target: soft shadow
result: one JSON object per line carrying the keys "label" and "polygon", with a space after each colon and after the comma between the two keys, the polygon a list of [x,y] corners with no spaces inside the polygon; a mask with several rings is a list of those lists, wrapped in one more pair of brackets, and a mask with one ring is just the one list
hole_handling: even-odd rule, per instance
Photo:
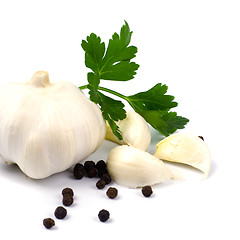
{"label": "soft shadow", "polygon": [[180,169],[189,171],[194,172],[197,174],[199,174],[204,173],[198,169],[193,167],[193,166],[183,163],[173,162],[162,160],[164,163],[172,167],[176,167]]}
{"label": "soft shadow", "polygon": [[71,183],[72,179],[70,176],[73,173],[69,170],[65,170],[64,172],[54,174],[46,178],[42,179],[34,179],[29,177],[23,173],[19,167],[15,164],[7,165],[9,164],[0,164],[0,170],[1,178],[2,178],[11,183],[23,186],[31,186],[35,188],[55,189],[62,185],[63,186],[64,186],[69,183]]}
{"label": "soft shadow", "polygon": [[[76,180],[73,176],[73,166],[63,172],[57,173],[43,179],[34,179],[27,176],[20,169],[17,164],[10,164],[0,163],[0,173],[1,177],[14,184],[26,186],[30,186],[35,188],[46,189],[58,189],[62,187],[79,185],[84,181]],[[104,140],[102,146],[95,152],[83,161],[83,162],[87,160],[92,160],[96,162],[102,159],[105,161],[107,160],[107,156],[110,150],[119,145],[108,140]]]}
{"label": "soft shadow", "polygon": [[8,164],[2,163],[1,162],[0,167],[1,176],[7,180],[10,180],[16,182],[24,180],[27,178],[25,174],[21,171],[17,164]]}
{"label": "soft shadow", "polygon": [[208,177],[212,177],[216,172],[218,167],[217,163],[214,161],[213,162],[212,160],[211,165]]}
{"label": "soft shadow", "polygon": [[150,126],[151,138],[151,145],[155,145],[154,146],[159,142],[165,138],[165,136],[161,134],[156,130]]}
{"label": "soft shadow", "polygon": [[109,153],[114,147],[118,146],[120,145],[116,143],[108,140],[104,140],[101,146],[102,147],[100,147],[92,154],[86,159],[84,161],[88,160],[92,160],[96,162],[97,161],[102,159],[102,160],[106,161],[107,159],[107,157]]}

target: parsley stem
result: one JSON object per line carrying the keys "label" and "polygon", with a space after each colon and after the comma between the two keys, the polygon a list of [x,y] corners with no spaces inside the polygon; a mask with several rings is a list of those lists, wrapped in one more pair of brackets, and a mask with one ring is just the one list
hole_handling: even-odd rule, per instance
{"label": "parsley stem", "polygon": [[104,87],[98,86],[98,89],[112,94],[126,100],[126,96],[117,92],[114,91],[110,89]]}
{"label": "parsley stem", "polygon": [[[110,89],[104,87],[98,86],[98,90],[104,91],[112,94],[121,98],[125,100],[127,100],[127,97],[124,95],[114,91]],[[82,90],[86,89],[88,88],[88,84],[86,85],[80,86],[79,89]]]}
{"label": "parsley stem", "polygon": [[82,85],[84,86],[80,86],[79,89],[82,90],[87,89],[87,86],[89,85]]}

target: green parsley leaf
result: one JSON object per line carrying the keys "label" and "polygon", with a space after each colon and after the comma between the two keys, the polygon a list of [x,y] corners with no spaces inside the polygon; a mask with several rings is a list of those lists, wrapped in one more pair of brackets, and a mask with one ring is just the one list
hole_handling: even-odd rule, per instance
{"label": "green parsley leaf", "polygon": [[88,87],[89,88],[90,100],[94,102],[99,105],[102,112],[103,117],[109,124],[113,132],[118,138],[118,139],[122,140],[122,136],[118,126],[117,127],[116,121],[121,120],[123,120],[126,116],[126,112],[124,109],[124,104],[120,101],[111,98],[105,95],[97,90],[89,84]]}
{"label": "green parsley leaf", "polygon": [[144,117],[144,118],[150,125],[161,133],[165,136],[167,136],[173,133],[178,129],[183,129],[186,124],[187,124],[189,120],[186,118],[179,116],[178,117],[176,112],[158,111],[154,110],[150,111],[152,110],[148,111],[145,111],[140,114]]}
{"label": "green parsley leaf", "polygon": [[106,120],[106,116],[109,116],[113,121],[124,120],[122,119],[126,118],[126,112],[124,109],[124,104],[120,101],[113,99],[99,92],[99,94],[101,97],[102,104],[101,105],[101,110],[102,108],[103,115],[105,118]]}
{"label": "green parsley leaf", "polygon": [[153,127],[166,136],[170,135],[178,129],[182,129],[188,121],[188,119],[178,116],[176,112],[167,112],[172,108],[176,107],[178,105],[177,102],[174,102],[174,96],[166,95],[168,87],[160,83],[158,83],[152,88],[145,92],[141,92],[137,94],[129,96],[125,96],[125,99],[130,105],[134,110],[144,117],[147,122]]}
{"label": "green parsley leaf", "polygon": [[87,37],[87,41],[83,40],[81,45],[83,49],[85,52],[85,63],[86,67],[90,68],[96,74],[96,76],[99,71],[100,67],[99,65],[104,55],[105,51],[105,44],[101,42],[101,39],[96,34],[92,33]]}
{"label": "green parsley leaf", "polygon": [[100,80],[109,80],[126,81],[134,78],[136,71],[140,66],[130,60],[135,57],[137,52],[137,48],[133,46],[128,46],[130,42],[132,33],[130,30],[129,26],[126,21],[124,26],[123,24],[120,32],[120,36],[116,33],[113,34],[112,39],[110,39],[107,50],[105,52],[105,43],[101,42],[101,38],[96,35],[97,34],[92,33],[87,37],[87,41],[83,40],[81,45],[85,53],[85,63],[86,67],[90,68],[93,72],[89,72],[87,76],[89,85],[88,83],[87,87],[90,91],[90,100],[91,100],[100,106],[104,119],[107,120],[112,129],[114,134],[120,139],[121,135],[115,121],[124,119],[126,116],[126,112],[124,109],[124,104],[120,101],[115,100],[103,94],[98,91]]}
{"label": "green parsley leaf", "polygon": [[145,92],[141,92],[137,94],[131,96],[127,96],[126,99],[133,108],[134,110],[138,112],[150,110],[168,110],[172,108],[177,106],[177,102],[173,102],[174,98],[173,96],[169,95],[165,95],[167,91],[168,87],[165,85],[161,85],[163,84],[159,83],[149,90]]}
{"label": "green parsley leaf", "polygon": [[129,103],[134,110],[144,117],[147,122],[153,127],[166,136],[174,132],[178,129],[183,129],[189,120],[186,118],[179,116],[178,117],[176,112],[172,112],[169,110],[179,105],[174,101],[174,97],[166,94],[168,88],[166,85],[159,83],[152,88],[145,92],[141,92],[130,96],[126,96],[110,89],[99,86],[101,80],[127,81],[133,79],[139,66],[139,65],[131,61],[136,55],[138,49],[134,46],[129,46],[131,39],[132,33],[126,20],[120,31],[120,35],[116,33],[113,34],[106,49],[104,41],[102,43],[100,37],[93,33],[88,36],[86,40],[83,40],[81,45],[85,53],[85,65],[93,71],[87,74],[88,84],[80,87],[81,90],[89,88],[90,100],[98,104],[102,112],[103,117],[109,124],[114,134],[122,141],[122,135],[116,123],[118,120],[122,120],[127,116],[122,101],[116,100],[103,94],[102,91],[107,92],[121,98]]}
{"label": "green parsley leaf", "polygon": [[128,46],[130,42],[132,33],[130,30],[129,26],[126,21],[121,29],[120,36],[116,33],[113,34],[112,39],[109,40],[108,47],[105,53],[105,44],[101,40],[96,34],[92,33],[87,37],[87,41],[83,40],[81,45],[85,53],[85,63],[86,67],[90,68],[99,80],[101,79],[106,80],[126,81],[134,78],[136,71],[140,66],[130,60],[135,57],[137,52],[137,48],[133,46]]}

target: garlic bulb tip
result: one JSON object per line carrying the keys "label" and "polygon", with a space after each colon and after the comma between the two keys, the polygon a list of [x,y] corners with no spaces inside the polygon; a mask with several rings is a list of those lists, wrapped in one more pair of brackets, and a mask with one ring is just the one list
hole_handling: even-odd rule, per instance
{"label": "garlic bulb tip", "polygon": [[50,85],[49,75],[47,71],[37,71],[32,77],[30,81],[28,82],[33,85],[31,86],[40,87],[48,87],[46,86]]}

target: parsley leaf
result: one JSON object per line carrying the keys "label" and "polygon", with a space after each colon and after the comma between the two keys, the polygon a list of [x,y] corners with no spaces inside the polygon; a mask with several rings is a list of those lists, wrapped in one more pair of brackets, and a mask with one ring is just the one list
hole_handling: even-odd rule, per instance
{"label": "parsley leaf", "polygon": [[176,112],[172,112],[169,110],[179,105],[174,101],[174,97],[166,94],[168,88],[166,85],[159,83],[147,91],[138,93],[130,96],[126,96],[110,89],[99,86],[101,80],[126,81],[133,79],[139,66],[139,65],[131,61],[136,55],[138,49],[134,46],[129,46],[132,33],[126,20],[120,31],[120,34],[114,33],[108,43],[107,50],[104,42],[102,42],[100,37],[93,33],[88,36],[86,40],[83,40],[81,45],[85,53],[85,66],[92,70],[87,75],[88,84],[80,87],[81,90],[85,89],[89,89],[90,100],[98,104],[102,112],[103,117],[109,124],[114,134],[121,140],[122,136],[119,128],[116,123],[118,120],[122,120],[126,117],[126,113],[123,102],[112,98],[103,94],[102,91],[112,94],[128,102],[133,109],[145,118],[147,122],[161,133],[166,136],[174,132],[178,129],[183,129],[189,120],[186,118],[179,116],[178,117]]}
{"label": "parsley leaf", "polygon": [[152,88],[145,92],[141,92],[137,94],[129,96],[125,96],[124,98],[136,112],[140,114],[150,125],[166,136],[174,132],[178,129],[182,129],[189,120],[183,117],[179,116],[178,117],[176,112],[167,112],[172,108],[176,107],[178,105],[177,102],[174,102],[174,96],[166,95],[168,87],[160,83],[158,83]]}
{"label": "parsley leaf", "polygon": [[101,42],[100,37],[96,36],[96,34],[92,33],[87,37],[87,41],[83,40],[81,45],[85,53],[85,61],[86,67],[90,68],[99,80],[101,79],[106,80],[126,81],[134,78],[136,71],[140,66],[130,60],[135,57],[137,52],[137,48],[133,46],[128,46],[130,42],[131,38],[132,32],[130,32],[129,26],[126,21],[121,29],[120,36],[116,33],[113,34],[112,39],[109,40],[108,48],[105,53],[105,43]]}
{"label": "parsley leaf", "polygon": [[96,36],[96,34],[92,33],[87,37],[87,41],[83,40],[81,45],[83,49],[85,52],[85,63],[86,67],[90,68],[96,75],[98,74],[100,67],[100,63],[104,55],[105,51],[105,44],[101,42],[101,41],[100,37]]}
{"label": "parsley leaf", "polygon": [[122,140],[122,136],[118,126],[117,127],[116,121],[121,120],[123,120],[126,116],[126,112],[124,109],[124,104],[120,101],[111,98],[105,95],[97,90],[89,84],[88,86],[89,90],[90,100],[94,102],[99,105],[102,112],[103,117],[109,124],[113,132],[118,139]]}
{"label": "parsley leaf", "polygon": [[159,83],[149,90],[145,92],[141,92],[131,96],[127,96],[126,99],[133,108],[137,112],[149,110],[167,110],[177,106],[177,102],[173,102],[174,98],[173,96],[169,95],[165,95],[167,91],[168,87],[165,85],[161,85],[163,84]]}
{"label": "parsley leaf", "polygon": [[178,129],[183,129],[186,124],[187,124],[189,120],[186,118],[179,116],[178,117],[176,112],[159,111],[155,110],[150,110],[148,111],[141,112],[141,114],[148,123],[154,128],[164,135],[167,136],[173,133]]}
{"label": "parsley leaf", "polygon": [[129,26],[126,21],[121,29],[120,36],[115,32],[113,35],[111,40],[110,38],[107,50],[105,52],[105,43],[101,42],[101,38],[96,35],[97,34],[92,33],[87,37],[87,41],[83,40],[81,45],[85,53],[85,63],[86,67],[90,68],[93,72],[89,72],[87,76],[89,85],[88,83],[87,87],[90,91],[90,100],[91,100],[100,106],[104,119],[107,120],[112,129],[114,134],[120,139],[122,138],[118,127],[115,122],[115,121],[124,119],[126,116],[126,112],[124,109],[124,104],[120,101],[115,100],[105,95],[98,91],[100,80],[109,80],[126,81],[134,78],[136,71],[140,66],[130,60],[135,57],[137,52],[137,48],[133,46],[128,46],[130,42],[132,33],[130,30]]}

